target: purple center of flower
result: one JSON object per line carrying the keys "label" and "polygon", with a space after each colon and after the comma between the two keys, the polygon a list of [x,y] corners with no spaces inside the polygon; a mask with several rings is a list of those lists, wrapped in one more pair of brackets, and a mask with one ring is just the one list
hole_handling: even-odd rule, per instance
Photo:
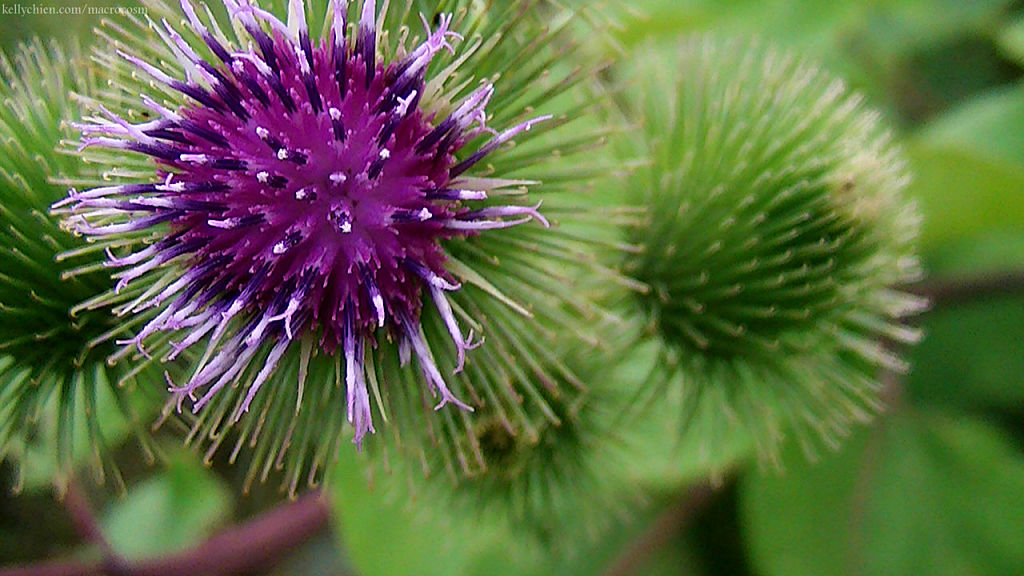
{"label": "purple center of flower", "polygon": [[[125,257],[110,256],[110,265],[128,267],[119,275],[118,292],[132,281],[173,262],[181,266],[180,278],[128,307],[131,312],[164,306],[129,343],[145,354],[143,342],[158,331],[181,331],[169,359],[207,337],[208,351],[186,385],[169,384],[180,400],[191,397],[196,411],[260,357],[264,366],[250,383],[240,416],[298,334],[315,333],[327,354],[341,348],[346,360],[349,420],[355,425],[357,443],[372,426],[363,370],[364,345],[378,328],[388,327],[404,347],[415,352],[425,377],[442,404],[450,402],[469,409],[449,392],[419,331],[421,291],[426,286],[457,348],[460,370],[472,336],[464,338],[444,293],[460,287],[446,272],[441,239],[520,224],[534,218],[547,225],[534,206],[463,207],[464,202],[485,200],[502,182],[460,177],[478,161],[543,118],[527,121],[499,134],[487,128],[485,108],[494,90],[488,83],[467,96],[439,123],[419,110],[428,66],[438,51],[451,50],[451,16],[442,16],[438,28],[404,58],[388,64],[376,60],[376,2],[365,2],[354,41],[345,39],[347,2],[331,2],[331,34],[315,47],[306,28],[303,3],[294,1],[294,28],[242,0],[225,0],[228,10],[254,42],[256,49],[233,51],[202,23],[187,0],[181,2],[193,30],[219,61],[207,62],[165,21],[167,43],[187,73],[182,81],[127,53],[121,56],[158,81],[192,100],[175,113],[144,96],[142,101],[160,117],[136,126],[103,109],[109,120],[81,126],[84,144],[139,151],[156,159],[163,182],[104,187],[71,194],[76,229],[87,235],[113,236],[154,229],[158,242]],[[485,131],[494,136],[462,161],[455,160],[460,148]]]}
{"label": "purple center of flower", "polygon": [[[292,112],[252,63],[243,61],[235,70],[259,84],[262,94],[239,90],[240,113],[199,106],[182,111],[182,117],[223,137],[223,143],[200,140],[190,145],[185,158],[170,162],[177,182],[203,190],[211,183],[223,184],[225,188],[191,194],[190,199],[201,204],[202,209],[184,212],[172,221],[171,228],[182,231],[180,243],[197,242],[195,263],[230,257],[217,274],[229,279],[228,289],[240,289],[263,267],[265,276],[254,296],[263,306],[271,306],[283,287],[302,297],[293,314],[307,313],[323,330],[322,339],[329,348],[341,344],[349,319],[357,331],[367,332],[384,323],[386,313],[417,317],[422,281],[443,278],[445,258],[437,239],[470,231],[446,227],[446,223],[468,211],[444,197],[457,140],[422,146],[433,128],[414,105],[421,83],[400,81],[399,67],[377,64],[375,73],[368,75],[360,54],[342,55],[344,74],[338,75],[328,46],[313,48],[310,65],[302,55],[289,52],[290,43],[278,34],[272,46],[284,91],[291,95]],[[260,95],[271,102],[262,106]]]}

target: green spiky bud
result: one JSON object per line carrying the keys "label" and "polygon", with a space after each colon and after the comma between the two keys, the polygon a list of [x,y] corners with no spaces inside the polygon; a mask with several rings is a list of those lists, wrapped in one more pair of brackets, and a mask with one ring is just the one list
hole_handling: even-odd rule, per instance
{"label": "green spiky bud", "polygon": [[628,229],[630,240],[645,250],[627,263],[629,273],[650,287],[640,300],[653,331],[665,342],[661,369],[678,372],[696,410],[702,397],[713,396],[720,403],[713,408],[728,422],[747,427],[768,454],[789,430],[803,438],[808,429],[831,445],[855,422],[867,419],[876,407],[880,373],[905,367],[887,344],[917,340],[917,332],[901,325],[901,317],[920,309],[923,303],[898,288],[920,274],[913,246],[919,228],[916,208],[902,193],[909,179],[905,160],[878,116],[839,80],[797,57],[761,44],[703,38],[679,44],[669,56],[653,50],[641,55],[639,114],[644,120],[640,146],[651,163],[631,176],[627,186],[631,204],[648,206],[646,219]]}
{"label": "green spiky bud", "polygon": [[104,458],[104,436],[132,421],[115,416],[131,412],[126,388],[115,386],[126,374],[106,367],[105,359],[115,348],[110,340],[119,325],[108,311],[91,310],[87,301],[110,283],[110,275],[102,263],[102,252],[60,230],[58,220],[49,215],[50,204],[64,197],[69,185],[100,181],[75,157],[54,151],[63,134],[63,124],[74,118],[76,106],[68,95],[94,91],[97,77],[75,45],[65,49],[38,41],[18,47],[12,59],[0,53],[0,97],[4,111],[0,119],[0,457],[11,457],[19,464],[29,451],[49,451],[47,458],[56,458],[58,473],[64,474],[78,453],[93,453],[97,462]]}

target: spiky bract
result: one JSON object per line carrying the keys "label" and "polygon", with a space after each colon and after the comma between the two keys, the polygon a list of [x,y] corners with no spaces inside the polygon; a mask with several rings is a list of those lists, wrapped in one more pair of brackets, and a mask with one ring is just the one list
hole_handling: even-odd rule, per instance
{"label": "spiky bract", "polygon": [[[75,157],[55,152],[66,122],[74,119],[76,106],[68,94],[93,92],[97,77],[76,45],[65,49],[38,41],[18,47],[11,60],[0,54],[0,100],[4,109],[0,119],[0,457],[13,455],[16,466],[26,451],[40,449],[57,453],[46,456],[57,460],[60,481],[76,455],[93,454],[97,462],[106,458],[103,436],[131,422],[130,378],[118,386],[126,371],[107,367],[104,360],[115,348],[106,341],[118,325],[108,312],[89,309],[87,300],[106,289],[111,276],[100,260],[102,251],[64,233],[49,212],[50,204],[66,195],[67,185],[56,180],[70,178],[76,184],[101,180]],[[127,418],[117,416],[118,410],[108,410],[108,405],[118,406]]]}
{"label": "spiky bract", "polygon": [[866,420],[875,410],[881,373],[904,368],[888,344],[916,340],[917,333],[901,325],[901,318],[923,306],[919,300],[898,290],[919,274],[914,245],[919,222],[915,207],[902,193],[908,179],[906,163],[878,117],[831,75],[791,55],[761,44],[703,38],[680,44],[671,56],[642,54],[640,112],[645,119],[641,148],[651,161],[626,184],[633,203],[647,205],[647,217],[629,230],[629,239],[645,249],[628,263],[628,271],[651,288],[641,301],[652,327],[666,344],[659,369],[681,377],[695,411],[703,396],[715,396],[715,410],[728,422],[748,427],[768,454],[788,430],[803,437],[808,428],[831,445],[846,433],[852,422]]}
{"label": "spiky bract", "polygon": [[[467,412],[442,410],[428,418],[412,415],[450,402],[465,408],[487,405],[521,419],[518,404],[535,395],[526,369],[548,353],[538,334],[582,334],[580,316],[596,313],[587,296],[566,283],[588,245],[570,225],[558,232],[535,224],[579,212],[581,199],[570,190],[603,167],[548,162],[590,147],[601,135],[574,128],[596,101],[586,86],[598,68],[571,41],[565,28],[576,24],[572,12],[546,2],[389,3],[301,2],[263,6],[232,0],[218,6],[150,4],[148,22],[125,26],[108,23],[109,51],[96,58],[113,73],[107,92],[96,97],[92,123],[82,126],[84,158],[137,171],[136,183],[73,192],[58,208],[69,211],[69,225],[111,250],[111,264],[124,266],[119,286],[101,300],[138,329],[114,359],[187,357],[186,370],[167,374],[176,405],[197,413],[191,436],[216,448],[234,427],[236,448],[253,447],[253,477],[284,466],[293,490],[304,470],[312,480],[336,448],[346,418],[360,443],[374,420],[398,419],[397,433],[413,438],[438,425],[452,433],[471,425]],[[529,315],[542,330],[498,330],[501,316]],[[475,353],[465,330],[488,340]],[[370,396],[375,395],[379,416],[372,416]],[[397,366],[413,359],[419,368]],[[107,101],[126,112],[111,113]]]}

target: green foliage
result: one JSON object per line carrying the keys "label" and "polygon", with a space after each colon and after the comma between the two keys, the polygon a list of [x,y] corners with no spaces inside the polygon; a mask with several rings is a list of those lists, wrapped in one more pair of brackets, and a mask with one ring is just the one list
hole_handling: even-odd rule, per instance
{"label": "green foliage", "polygon": [[[478,521],[468,524],[459,522],[459,517],[437,514],[437,501],[420,498],[408,498],[409,491],[403,490],[402,467],[370,480],[360,469],[368,464],[365,460],[349,453],[340,457],[338,469],[330,487],[335,504],[340,513],[336,516],[339,535],[347,544],[355,569],[367,576],[406,573],[417,571],[427,576],[466,572],[470,557],[488,542],[495,542],[495,532],[482,527]],[[387,534],[388,538],[378,538],[379,534]]]}
{"label": "green foliage", "polygon": [[984,0],[964,3],[953,0],[914,0],[823,3],[812,0],[782,0],[730,2],[711,0],[647,0],[637,18],[622,26],[618,34],[625,42],[636,43],[658,36],[670,39],[681,33],[712,29],[728,34],[757,32],[773,41],[792,46],[813,47],[823,51],[840,49],[846,41],[868,41],[870,50],[884,50],[887,56],[899,56],[924,46],[935,45],[968,32],[977,33],[996,23],[1010,2],[1006,0]]}
{"label": "green foliage", "polygon": [[996,158],[987,157],[970,150],[921,143],[908,149],[916,177],[911,190],[919,201],[924,218],[921,242],[926,249],[937,249],[964,241],[994,230],[1020,230],[1024,215],[1024,207],[1016,200],[1024,183],[1024,169]]}
{"label": "green foliage", "polygon": [[216,528],[227,520],[232,507],[232,492],[226,485],[187,453],[181,453],[168,459],[167,466],[156,475],[130,488],[125,496],[106,509],[101,520],[102,528],[112,547],[127,559],[151,558],[163,554],[177,552],[200,542]]}
{"label": "green foliage", "polygon": [[1017,18],[1004,25],[1000,31],[998,38],[1000,46],[1007,55],[1019,64],[1024,64],[1024,16],[1018,16]]}
{"label": "green foliage", "polygon": [[990,409],[1012,411],[1024,405],[1024,355],[1020,354],[1020,342],[1024,341],[1024,310],[1019,299],[1005,297],[993,301],[937,311],[927,317],[924,326],[928,336],[918,349],[911,353],[913,369],[907,380],[908,390],[918,402],[973,409]]}
{"label": "green foliage", "polygon": [[[651,387],[652,375],[671,378],[674,374],[664,369],[664,346],[654,339],[632,351],[628,360],[609,375],[608,380],[624,390],[654,392],[648,400],[634,393],[633,403],[617,421],[627,431],[623,449],[627,455],[624,472],[630,485],[643,489],[643,493],[662,495],[675,493],[681,486],[687,486],[710,478],[717,482],[757,454],[756,441],[749,429],[735,426],[722,417],[723,397],[713,392],[695,400],[685,386]],[[689,425],[680,433],[680,413],[690,414]],[[642,403],[634,402],[638,396]]]}
{"label": "green foliage", "polygon": [[[577,515],[554,515],[557,531],[546,541],[539,540],[531,527],[509,523],[504,507],[492,505],[488,510],[467,511],[461,505],[453,508],[449,498],[437,498],[437,493],[422,493],[422,487],[408,483],[408,472],[402,463],[395,463],[387,472],[367,474],[360,470],[370,463],[358,454],[348,453],[339,457],[339,468],[329,488],[337,513],[334,523],[339,537],[349,552],[349,558],[355,571],[366,576],[382,576],[405,573],[432,575],[464,574],[469,575],[508,574],[539,576],[550,574],[598,574],[612,561],[618,552],[632,537],[636,529],[651,521],[657,510],[639,506],[635,496],[623,491],[603,493],[604,500],[578,501]],[[619,511],[627,505],[636,509],[626,517],[616,513],[606,519],[595,518],[595,514]],[[594,520],[599,521],[602,529],[595,531]]]}
{"label": "green foliage", "polygon": [[1024,564],[1024,546],[1019,537],[1019,528],[1024,522],[1024,504],[1018,496],[1024,488],[1024,465],[1011,441],[990,424],[978,420],[907,411],[878,425],[874,430],[860,432],[842,453],[831,455],[815,465],[796,464],[785,473],[748,473],[743,480],[743,520],[753,559],[759,571],[769,576],[832,575],[859,573],[883,575],[914,574],[1009,574]]}
{"label": "green foliage", "polygon": [[962,148],[973,152],[987,159],[1024,165],[1024,143],[1007,127],[1024,125],[1024,85],[995,90],[954,109],[929,124],[918,133],[917,137],[933,146]]}

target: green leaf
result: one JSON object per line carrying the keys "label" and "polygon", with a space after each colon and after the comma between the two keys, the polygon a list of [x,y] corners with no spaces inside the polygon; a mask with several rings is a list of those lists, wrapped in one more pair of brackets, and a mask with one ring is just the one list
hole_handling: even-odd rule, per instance
{"label": "green leaf", "polygon": [[[402,469],[397,455],[389,460],[390,472],[375,470],[372,476],[367,474],[369,461],[361,455],[342,450],[330,484],[336,533],[355,572],[364,576],[390,576],[396,574],[414,574],[428,576],[488,576],[508,574],[519,576],[545,576],[551,574],[601,574],[614,559],[661,511],[658,507],[638,508],[635,493],[611,495],[634,504],[630,516],[613,516],[608,529],[592,535],[574,522],[591,518],[591,514],[581,513],[576,519],[567,518],[552,542],[543,545],[533,534],[519,529],[506,518],[482,510],[476,513],[444,505],[451,498],[409,483],[408,471]],[[595,502],[587,505],[608,507],[608,502]]]}
{"label": "green leaf", "polygon": [[115,550],[129,559],[147,558],[180,550],[203,540],[219,524],[227,518],[231,510],[231,491],[225,484],[190,454],[181,454],[161,473],[131,488],[124,499],[115,502],[104,514],[102,521],[103,531]]}
{"label": "green leaf", "polygon": [[996,230],[1024,231],[1024,169],[1011,163],[992,158],[958,147],[933,145],[927,142],[917,141],[907,146],[915,178],[908,192],[920,202],[924,220],[920,245],[927,251],[953,244],[976,235]]}
{"label": "green leaf", "polygon": [[812,43],[809,38],[824,38],[850,19],[850,15],[862,12],[861,8],[850,3],[795,2],[778,0],[765,2],[747,0],[739,2],[716,2],[708,0],[647,0],[637,5],[639,16],[626,22],[618,31],[618,37],[625,45],[634,45],[652,38],[671,41],[686,33],[713,29],[727,34],[758,35],[776,40],[783,39],[790,45]]}
{"label": "green leaf", "polygon": [[508,526],[483,513],[471,516],[456,514],[455,508],[442,506],[444,500],[409,485],[408,471],[402,469],[396,454],[387,473],[376,469],[372,478],[367,475],[368,463],[361,455],[343,449],[339,455],[339,465],[331,479],[332,503],[335,508],[336,527],[347,556],[358,573],[364,576],[389,576],[397,574],[413,574],[428,576],[507,574],[545,574],[535,568],[540,558],[523,540],[514,538]]}
{"label": "green leaf", "polygon": [[918,574],[941,575],[997,575],[1015,573],[1024,563],[1024,541],[1020,537],[1020,526],[1024,526],[1024,461],[1007,438],[992,426],[981,421],[907,412],[859,434],[841,453],[831,455],[815,466],[791,459],[795,465],[782,475],[771,472],[752,473],[743,479],[741,490],[741,514],[756,571],[767,576],[892,575]]}
{"label": "green leaf", "polygon": [[984,158],[1015,164],[1019,167],[1024,167],[1024,140],[1019,136],[1024,130],[1024,84],[993,91],[969,100],[963,105],[938,118],[920,132],[918,137],[934,146],[959,148],[973,152]]}
{"label": "green leaf", "polygon": [[997,39],[1000,47],[1006,55],[1012,59],[1020,66],[1024,66],[1024,16],[1019,16],[1000,31]]}
{"label": "green leaf", "polygon": [[998,407],[1016,411],[1024,402],[1024,357],[1019,343],[1024,342],[1024,300],[1018,297],[981,302],[968,306],[937,310],[926,317],[922,327],[927,335],[923,342],[909,354],[913,368],[907,379],[907,387],[915,400],[937,404],[983,408]]}
{"label": "green leaf", "polygon": [[[637,417],[628,416],[623,425],[629,429],[626,438],[627,467],[630,483],[655,493],[675,492],[679,487],[711,477],[723,475],[726,471],[755,456],[757,450],[748,430],[738,426],[721,426],[723,405],[710,395],[701,397],[698,406],[693,408],[694,416],[686,431],[679,434],[689,398],[684,398],[684,388],[690,383],[683,381],[681,385],[663,386],[656,400],[647,401]],[[620,382],[624,389],[639,389],[649,373],[650,350],[639,349],[632,352],[630,360],[624,363],[610,377],[611,381]]]}
{"label": "green leaf", "polygon": [[857,483],[857,471],[870,431],[860,431],[855,437],[847,441],[840,453],[830,454],[815,466],[794,454],[787,458],[787,468],[782,472],[774,470],[750,472],[741,481],[741,520],[753,564],[766,576],[786,575],[791,576],[811,575],[822,576],[845,574],[846,534],[851,518],[847,503]]}
{"label": "green leaf", "polygon": [[670,42],[684,34],[710,32],[727,37],[759,37],[813,56],[832,71],[841,75],[851,87],[867,95],[872,104],[890,115],[908,115],[910,120],[1000,80],[1005,73],[990,40],[1002,26],[1010,0],[873,0],[857,2],[818,2],[811,0],[779,0],[727,2],[708,0],[646,0],[629,4],[638,15],[623,19],[617,30],[618,39],[628,48],[645,41]]}
{"label": "green leaf", "polygon": [[[954,0],[910,0],[855,2],[820,2],[813,0],[782,0],[727,2],[708,0],[646,0],[633,3],[641,16],[624,24],[619,31],[619,38],[629,45],[650,38],[674,38],[681,33],[712,29],[729,34],[755,35],[793,46],[844,49],[851,50],[850,39],[867,40],[873,44],[869,49],[883,49],[890,55],[902,54],[958,36],[962,36],[994,29],[1009,0],[976,0],[969,2]],[[887,40],[874,34],[884,30]],[[861,50],[866,47],[858,45],[851,48]]]}
{"label": "green leaf", "polygon": [[868,23],[885,27],[893,34],[889,39],[891,50],[907,52],[955,38],[980,34],[995,29],[1012,0],[974,0],[967,2],[955,0],[876,0],[863,3],[872,7],[864,12],[873,18]]}
{"label": "green leaf", "polygon": [[339,461],[330,484],[337,528],[347,555],[358,573],[367,576],[386,576],[396,574],[420,574],[424,576],[446,576],[465,573],[472,541],[482,538],[481,533],[469,534],[451,525],[446,516],[432,509],[430,500],[412,498],[402,484],[402,471],[393,468],[390,474],[378,473],[371,481],[365,473],[369,462],[346,446],[339,453]]}
{"label": "green leaf", "polygon": [[996,230],[992,231],[982,231],[970,237],[953,244],[936,248],[929,253],[927,259],[927,271],[930,278],[953,277],[962,277],[968,275],[983,275],[1024,269],[1024,231],[1016,230]]}

